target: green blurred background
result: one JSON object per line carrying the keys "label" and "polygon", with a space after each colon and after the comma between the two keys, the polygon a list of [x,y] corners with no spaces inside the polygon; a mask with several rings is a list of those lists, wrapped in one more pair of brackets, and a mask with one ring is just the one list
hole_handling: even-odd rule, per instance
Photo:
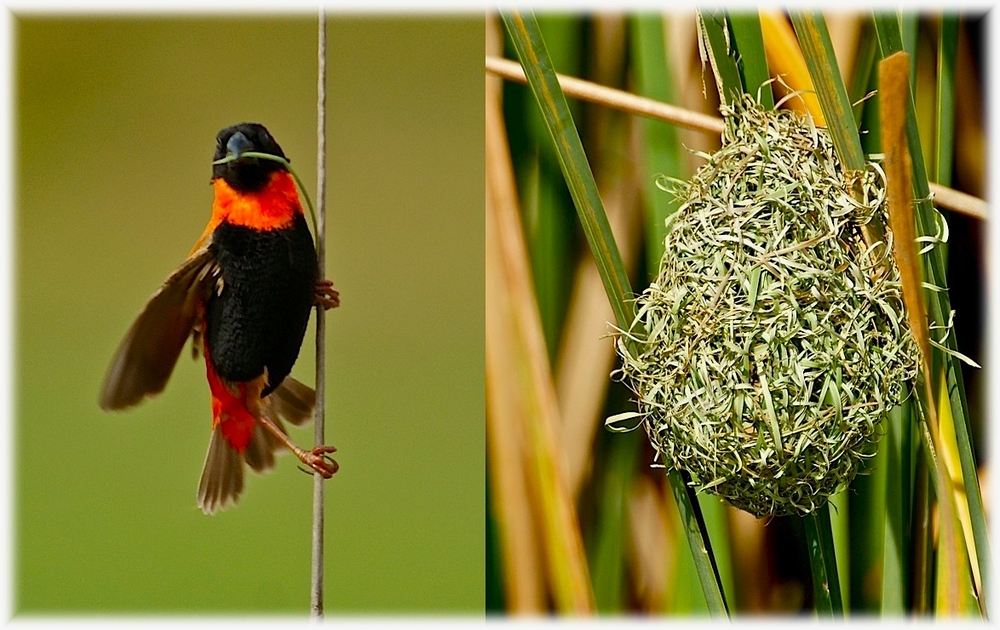
{"label": "green blurred background", "polygon": [[[196,489],[210,434],[209,395],[202,362],[192,363],[186,350],[164,394],[124,414],[106,414],[97,407],[98,390],[113,350],[148,297],[191,248],[211,214],[210,162],[217,130],[239,121],[266,123],[313,195],[315,190],[316,19],[307,15],[205,18],[14,16],[15,310],[14,613],[308,613],[312,480],[286,455],[268,476],[251,475],[240,505],[210,518],[196,509]],[[484,604],[484,308],[483,18],[479,17],[364,17],[333,15],[328,22],[328,274],[342,294],[342,307],[328,314],[328,442],[337,446],[341,470],[327,485],[327,613],[482,612]],[[293,374],[308,384],[315,380],[312,326]],[[312,444],[312,425],[292,432],[298,444]]]}

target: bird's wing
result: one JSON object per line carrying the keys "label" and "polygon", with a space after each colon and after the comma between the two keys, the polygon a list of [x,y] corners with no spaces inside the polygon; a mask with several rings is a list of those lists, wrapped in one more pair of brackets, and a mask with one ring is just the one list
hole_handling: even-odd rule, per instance
{"label": "bird's wing", "polygon": [[200,316],[201,303],[221,280],[209,239],[186,259],[164,282],[152,296],[123,339],[107,371],[100,398],[100,407],[106,410],[126,409],[163,391],[186,340]]}

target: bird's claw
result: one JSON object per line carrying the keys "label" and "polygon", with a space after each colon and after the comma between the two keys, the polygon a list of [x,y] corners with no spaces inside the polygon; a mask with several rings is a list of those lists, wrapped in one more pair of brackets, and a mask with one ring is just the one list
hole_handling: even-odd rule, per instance
{"label": "bird's claw", "polygon": [[333,288],[333,284],[331,280],[324,279],[317,281],[315,289],[314,304],[323,307],[325,311],[340,306],[339,292]]}
{"label": "bird's claw", "polygon": [[[336,452],[336,448],[332,446],[317,446],[312,451],[304,452],[300,455],[300,460],[310,468],[321,475],[326,479],[331,478],[339,469],[339,464],[326,454]],[[305,469],[304,472],[310,472]]]}

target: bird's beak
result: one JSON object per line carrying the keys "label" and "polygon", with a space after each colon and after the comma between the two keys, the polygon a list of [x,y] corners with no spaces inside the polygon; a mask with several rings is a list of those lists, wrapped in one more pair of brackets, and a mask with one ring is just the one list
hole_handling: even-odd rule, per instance
{"label": "bird's beak", "polygon": [[235,160],[239,158],[242,154],[252,150],[253,146],[250,140],[241,132],[236,132],[231,136],[226,145],[227,153],[227,157]]}

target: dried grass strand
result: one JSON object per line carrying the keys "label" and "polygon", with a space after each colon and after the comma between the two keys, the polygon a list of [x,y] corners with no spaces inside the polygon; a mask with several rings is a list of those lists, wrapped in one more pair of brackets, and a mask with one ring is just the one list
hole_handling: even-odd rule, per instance
{"label": "dried grass strand", "polygon": [[[722,119],[594,83],[589,81],[557,73],[560,85],[567,96],[603,105],[631,113],[675,124],[683,128],[717,135],[722,133],[724,124]],[[943,208],[982,220],[988,219],[988,205],[983,199],[931,182],[930,187],[935,196],[935,203]],[[487,55],[485,66],[487,72],[511,81],[526,82],[523,70],[517,62],[494,56]]]}

